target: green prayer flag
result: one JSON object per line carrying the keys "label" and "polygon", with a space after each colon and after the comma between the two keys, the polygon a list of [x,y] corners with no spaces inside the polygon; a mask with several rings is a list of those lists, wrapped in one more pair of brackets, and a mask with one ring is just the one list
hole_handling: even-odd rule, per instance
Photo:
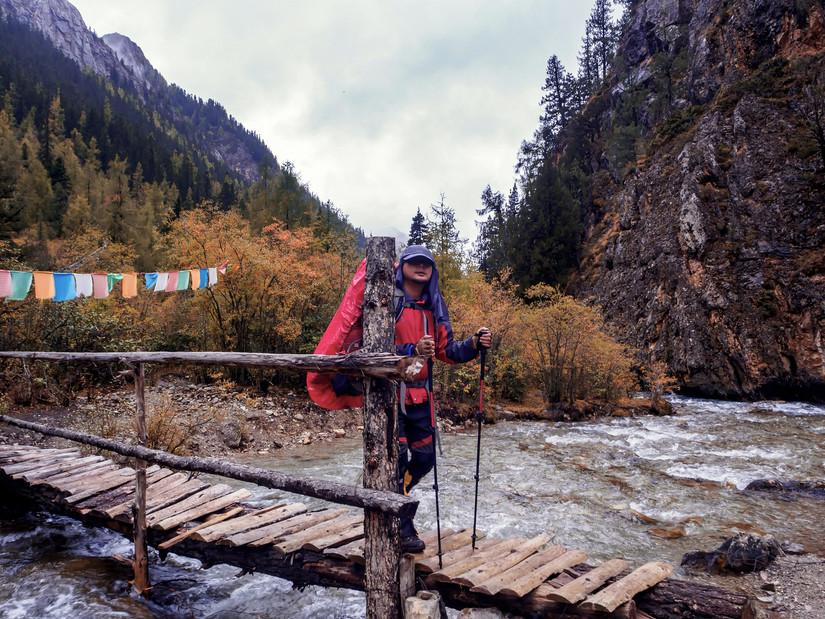
{"label": "green prayer flag", "polygon": [[108,292],[111,293],[113,289],[115,282],[123,279],[123,275],[120,273],[108,273],[107,280]]}
{"label": "green prayer flag", "polygon": [[21,301],[26,299],[32,284],[33,278],[32,272],[11,271],[12,289],[11,293],[7,298],[7,300]]}
{"label": "green prayer flag", "polygon": [[190,278],[190,272],[187,270],[183,271],[179,271],[176,290],[179,291],[187,290],[189,286]]}

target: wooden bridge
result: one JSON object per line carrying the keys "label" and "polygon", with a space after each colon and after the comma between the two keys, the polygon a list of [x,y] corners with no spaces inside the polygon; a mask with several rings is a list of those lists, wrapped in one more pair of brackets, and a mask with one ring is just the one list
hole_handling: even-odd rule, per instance
{"label": "wooden bridge", "polygon": [[[125,443],[0,415],[0,422],[130,457],[133,468],[70,448],[42,448],[20,445],[0,447],[0,482],[3,497],[18,496],[42,509],[76,518],[89,525],[106,527],[134,539],[134,588],[144,596],[150,592],[147,545],[199,559],[207,566],[224,563],[285,578],[296,584],[364,589],[368,618],[393,619],[402,615],[402,600],[421,588],[437,590],[448,605],[458,607],[492,606],[531,617],[636,617],[741,619],[747,597],[697,583],[669,579],[672,567],[659,561],[635,567],[618,558],[593,567],[586,563],[587,553],[553,544],[548,536],[504,539],[482,537],[473,551],[468,530],[442,530],[442,565],[435,554],[438,545],[433,531],[422,534],[428,548],[418,556],[400,554],[399,517],[414,514],[419,503],[415,499],[397,494],[397,413],[395,381],[417,373],[425,359],[395,356],[392,303],[394,239],[368,238],[362,352],[351,355],[293,355],[234,353],[171,353],[163,352],[85,353],[0,351],[0,359],[127,364],[135,381],[137,444]],[[184,457],[146,448],[144,369],[146,363],[208,364],[350,373],[365,380],[363,488],[207,458]],[[312,510],[298,502],[253,509],[243,504],[250,492],[224,484],[208,484],[181,471],[210,473],[347,506]]]}
{"label": "wooden bridge", "polygon": [[[721,604],[718,589],[667,579],[673,569],[668,563],[650,562],[634,569],[624,559],[609,560],[594,568],[586,564],[587,553],[551,543],[549,535],[501,539],[482,536],[473,552],[469,530],[442,530],[443,563],[439,569],[434,530],[422,534],[428,548],[422,553],[405,557],[412,577],[431,590],[437,590],[450,606],[494,606],[527,615],[550,617],[660,617],[664,599],[671,605],[668,616],[740,617],[745,600],[726,594],[727,606]],[[170,551],[201,560],[207,566],[224,563],[289,579],[295,583],[364,589],[364,513],[346,508],[311,509],[302,503],[277,503],[256,510],[242,504],[252,493],[222,483],[212,484],[155,464],[146,469],[148,542],[164,555]],[[69,516],[90,525],[104,527],[130,537],[133,533],[134,470],[97,455],[85,455],[75,448],[55,449],[17,445],[0,447],[0,483],[4,497],[18,496],[43,509]]]}

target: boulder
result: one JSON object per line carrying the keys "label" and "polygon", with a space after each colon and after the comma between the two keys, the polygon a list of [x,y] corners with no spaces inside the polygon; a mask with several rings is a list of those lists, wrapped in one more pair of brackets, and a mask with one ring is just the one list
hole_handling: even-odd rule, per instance
{"label": "boulder", "polygon": [[772,536],[761,536],[740,533],[726,541],[714,551],[710,552],[699,551],[687,553],[682,558],[681,565],[714,573],[723,573],[727,572],[742,573],[760,571],[766,568],[782,552],[779,544]]}
{"label": "boulder", "polygon": [[222,440],[226,446],[232,449],[237,449],[241,447],[244,438],[242,429],[240,423],[235,420],[230,420],[220,426],[220,435]]}

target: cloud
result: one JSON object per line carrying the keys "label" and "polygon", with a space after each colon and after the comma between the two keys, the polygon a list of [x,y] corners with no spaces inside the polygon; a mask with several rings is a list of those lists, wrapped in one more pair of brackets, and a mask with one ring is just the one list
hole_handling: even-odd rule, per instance
{"label": "cloud", "polygon": [[101,35],[115,30],[132,38],[166,78],[197,96],[219,100],[233,116],[262,137],[281,161],[291,160],[315,194],[332,201],[367,231],[393,226],[406,231],[417,206],[425,208],[443,192],[457,213],[463,236],[475,238],[474,216],[485,184],[506,192],[513,183],[513,166],[520,141],[530,136],[536,125],[546,59],[555,52],[572,70],[590,3],[555,0],[464,0],[436,1],[315,0],[304,2],[153,0],[75,0],[85,20]]}

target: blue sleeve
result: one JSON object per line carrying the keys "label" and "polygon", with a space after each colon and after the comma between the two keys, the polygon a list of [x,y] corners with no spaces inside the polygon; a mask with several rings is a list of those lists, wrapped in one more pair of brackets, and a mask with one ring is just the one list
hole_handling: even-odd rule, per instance
{"label": "blue sleeve", "polygon": [[396,353],[401,356],[415,356],[415,344],[410,343],[408,344],[402,344],[396,345]]}
{"label": "blue sleeve", "polygon": [[439,340],[444,343],[439,345],[437,353],[437,357],[442,361],[449,363],[462,363],[469,362],[477,356],[478,352],[474,346],[472,336],[464,340],[456,341],[454,340],[451,326],[449,322],[439,324]]}

